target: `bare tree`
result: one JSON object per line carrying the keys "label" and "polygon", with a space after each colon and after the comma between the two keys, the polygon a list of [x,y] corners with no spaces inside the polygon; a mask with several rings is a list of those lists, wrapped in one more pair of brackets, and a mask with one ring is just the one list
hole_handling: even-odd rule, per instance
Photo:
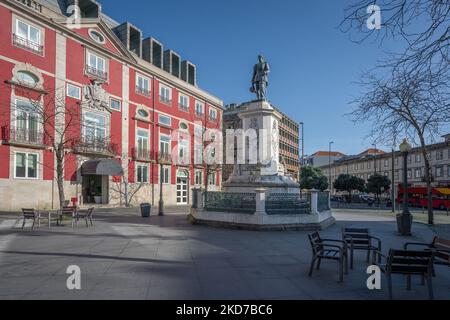
{"label": "bare tree", "polygon": [[7,131],[8,137],[11,141],[22,142],[26,144],[32,144],[50,147],[54,154],[55,160],[50,166],[42,161],[42,164],[55,169],[58,190],[59,202],[61,208],[65,203],[64,182],[64,163],[66,150],[70,149],[79,139],[79,131],[81,127],[80,106],[75,103],[71,105],[66,104],[64,92],[64,88],[39,88],[25,83],[15,88],[21,92],[18,98],[11,103],[11,110],[4,110],[11,115],[9,125],[2,128],[4,132]]}
{"label": "bare tree", "polygon": [[432,176],[429,151],[427,149],[427,140],[433,141],[443,127],[448,126],[450,119],[450,97],[448,89],[449,77],[439,73],[425,72],[418,70],[414,71],[407,69],[397,69],[392,75],[385,79],[369,74],[364,77],[361,85],[365,91],[361,96],[352,102],[356,108],[350,115],[355,122],[368,122],[372,125],[370,136],[378,143],[389,143],[399,132],[403,133],[420,146],[425,164],[424,179],[427,183],[428,195],[428,205],[429,223],[434,224],[432,200]]}
{"label": "bare tree", "polygon": [[[119,195],[119,200],[122,205],[122,199],[125,207],[130,207],[132,204],[134,198],[138,192],[142,189],[145,184],[144,182],[130,182],[128,173],[129,171],[128,165],[122,165],[122,169],[124,173],[122,177],[120,177],[120,181],[116,181],[111,188],[112,191]],[[126,154],[121,155],[121,159],[127,158],[129,156]],[[147,178],[148,180],[148,175]]]}

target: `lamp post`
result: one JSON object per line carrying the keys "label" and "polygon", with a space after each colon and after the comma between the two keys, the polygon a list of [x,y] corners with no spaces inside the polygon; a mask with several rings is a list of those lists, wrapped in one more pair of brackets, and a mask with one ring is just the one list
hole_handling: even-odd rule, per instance
{"label": "lamp post", "polygon": [[332,145],[335,143],[332,141],[330,142],[329,143],[329,184],[330,194],[332,194],[333,188],[332,184],[331,167],[331,153]]}
{"label": "lamp post", "polygon": [[163,191],[163,176],[164,174],[163,169],[163,165],[164,164],[160,163],[160,197],[159,202],[158,215],[160,216],[164,216],[164,208]]}
{"label": "lamp post", "polygon": [[403,156],[403,209],[402,213],[397,215],[397,220],[398,230],[400,234],[407,236],[411,235],[411,230],[413,218],[409,210],[408,205],[408,174],[407,176],[408,168],[407,169],[408,161],[408,155],[412,148],[407,139],[405,139],[400,146],[400,151]]}

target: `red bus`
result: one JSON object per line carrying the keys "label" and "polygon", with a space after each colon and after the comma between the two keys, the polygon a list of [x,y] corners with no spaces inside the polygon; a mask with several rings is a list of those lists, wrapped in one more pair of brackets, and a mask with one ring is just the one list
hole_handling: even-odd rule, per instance
{"label": "red bus", "polygon": [[[436,187],[432,189],[433,203],[433,208],[443,210],[450,210],[450,187]],[[427,187],[408,187],[408,202],[410,206],[415,207],[428,207],[427,196]],[[404,190],[402,185],[399,185],[398,188],[397,198],[396,202],[399,204],[403,203]]]}

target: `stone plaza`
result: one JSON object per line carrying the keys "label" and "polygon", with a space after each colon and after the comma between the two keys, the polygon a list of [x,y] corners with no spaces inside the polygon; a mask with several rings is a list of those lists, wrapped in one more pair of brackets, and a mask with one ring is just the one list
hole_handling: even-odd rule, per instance
{"label": "stone plaza", "polygon": [[[69,223],[61,227],[43,225],[33,231],[20,229],[21,221],[17,214],[0,214],[0,300],[11,299],[161,299],[200,300],[223,299],[269,299],[308,300],[313,299],[376,300],[388,298],[384,276],[382,276],[382,290],[367,290],[367,266],[364,253],[356,253],[355,267],[344,279],[344,283],[338,283],[337,263],[324,261],[321,270],[315,271],[312,277],[308,278],[308,270],[311,259],[311,250],[306,231],[252,231],[219,229],[189,224],[187,220],[188,208],[167,209],[167,214],[162,217],[154,215],[147,219],[141,218],[138,209],[116,209],[95,211],[93,228],[87,228],[82,224],[77,228],[72,229]],[[412,237],[403,237],[398,235],[394,218],[386,214],[381,215],[374,212],[336,210],[334,215],[337,221],[335,225],[321,232],[324,237],[340,239],[342,226],[369,227],[372,233],[382,239],[384,254],[391,248],[402,248],[404,242],[429,242],[435,234],[448,238],[450,234],[448,223],[431,228],[421,223],[414,223]],[[394,275],[394,299],[428,299],[426,287],[420,285],[420,279],[414,278],[412,291],[407,291],[405,277]],[[448,267],[437,266],[433,284],[436,299],[450,299],[450,274]],[[81,268],[81,290],[68,290],[66,284],[68,278],[67,269],[71,264]]]}

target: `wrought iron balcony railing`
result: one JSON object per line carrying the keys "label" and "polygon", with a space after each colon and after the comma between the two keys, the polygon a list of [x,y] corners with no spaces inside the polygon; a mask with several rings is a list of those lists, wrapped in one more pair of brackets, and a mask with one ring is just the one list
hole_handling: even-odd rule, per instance
{"label": "wrought iron balcony railing", "polygon": [[32,129],[24,129],[7,126],[3,126],[2,129],[2,140],[7,143],[12,144],[31,146],[41,147],[45,147],[47,145],[44,133],[38,130]]}
{"label": "wrought iron balcony railing", "polygon": [[179,107],[180,110],[187,112],[189,112],[189,107],[185,105],[180,104]]}
{"label": "wrought iron balcony railing", "polygon": [[111,142],[109,138],[104,138],[100,139],[100,138],[91,137],[87,136],[88,137],[83,137],[76,139],[72,141],[72,148],[75,153],[83,154],[87,154],[89,155],[94,154],[108,156],[114,156],[119,154],[118,149],[118,145]]}
{"label": "wrought iron balcony railing", "polygon": [[97,69],[91,66],[87,65],[86,68],[86,73],[95,77],[97,77],[103,80],[107,80],[108,76],[108,74],[106,71]]}
{"label": "wrought iron balcony railing", "polygon": [[147,161],[151,161],[151,153],[149,149],[142,148],[138,148],[134,147],[136,148],[132,148],[132,157],[134,160]]}
{"label": "wrought iron balcony railing", "polygon": [[13,34],[13,44],[16,46],[26,50],[31,51],[42,56],[44,50],[44,46],[22,37],[16,34]]}
{"label": "wrought iron balcony railing", "polygon": [[158,162],[161,164],[172,164],[172,158],[171,154],[167,153],[158,153]]}
{"label": "wrought iron balcony railing", "polygon": [[137,93],[144,96],[149,97],[150,95],[150,90],[137,86],[136,87],[136,93]]}
{"label": "wrought iron balcony railing", "polygon": [[163,96],[159,96],[159,100],[160,102],[165,104],[170,105],[172,104],[172,100],[169,98]]}

